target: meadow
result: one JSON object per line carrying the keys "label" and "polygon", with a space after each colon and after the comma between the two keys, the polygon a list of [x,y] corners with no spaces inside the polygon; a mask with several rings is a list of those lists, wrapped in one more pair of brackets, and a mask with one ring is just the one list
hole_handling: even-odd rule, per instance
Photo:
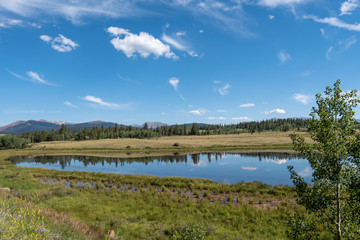
{"label": "meadow", "polygon": [[[62,172],[43,169],[20,168],[5,160],[9,157],[18,155],[71,154],[113,156],[143,156],[164,154],[168,151],[194,151],[224,148],[233,151],[247,151],[252,148],[264,148],[273,151],[290,151],[290,141],[287,133],[263,133],[257,134],[179,137],[167,137],[148,140],[124,139],[75,142],[56,142],[35,144],[31,149],[21,150],[0,150],[0,187],[11,188],[10,192],[0,191],[0,211],[5,217],[0,227],[11,226],[11,231],[3,229],[3,233],[19,236],[33,236],[28,239],[109,239],[107,232],[113,229],[116,239],[287,239],[286,231],[288,230],[287,219],[295,211],[300,212],[305,211],[296,204],[297,194],[292,186],[271,186],[257,182],[249,183],[237,183],[232,185],[220,184],[208,180],[171,177],[160,178],[151,176],[123,175],[82,172]],[[36,227],[28,229],[24,226],[33,222]],[[16,216],[17,221],[13,222],[9,216]],[[323,239],[332,238],[324,233]],[[177,142],[179,146],[172,146]],[[27,212],[35,214],[21,214]]]}
{"label": "meadow", "polygon": [[[162,137],[159,138],[143,139],[126,138],[124,139],[106,139],[98,140],[76,141],[63,141],[43,142],[34,144],[32,148],[35,149],[111,149],[143,149],[150,148],[159,150],[164,149],[174,149],[174,144],[176,143],[178,149],[186,148],[188,150],[194,149],[198,150],[202,148],[206,149],[211,148],[222,148],[247,149],[282,149],[292,149],[292,143],[289,137],[289,132],[262,132],[260,133],[247,133],[223,135],[182,136]],[[298,132],[299,135],[304,136],[309,140],[307,132]]]}

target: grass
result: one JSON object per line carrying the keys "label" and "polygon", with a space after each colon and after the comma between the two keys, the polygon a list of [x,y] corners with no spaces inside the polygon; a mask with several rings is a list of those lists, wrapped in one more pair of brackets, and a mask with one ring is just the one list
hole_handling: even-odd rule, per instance
{"label": "grass", "polygon": [[[234,149],[292,149],[292,143],[289,137],[289,132],[264,132],[262,133],[253,133],[255,134],[246,133],[227,135],[188,136],[182,136],[164,137],[153,139],[109,139],[80,141],[66,141],[44,142],[35,144],[32,148],[35,149],[125,149],[129,150],[138,149],[145,149],[149,150],[153,149],[157,150],[164,149],[175,149],[179,150],[183,149],[187,150],[192,149],[211,149],[222,148],[223,150]],[[310,136],[305,132],[298,132],[298,134],[307,138]]]}
{"label": "grass", "polygon": [[[165,156],[169,152],[193,151],[217,149],[222,150],[242,151],[255,146],[255,152],[264,145],[277,152],[285,146],[289,146],[284,133],[261,134],[182,137],[169,137],[146,140],[128,139],[106,140],[79,142],[52,142],[35,145],[32,149],[0,151],[0,187],[8,187],[12,191],[6,195],[0,195],[0,203],[5,204],[2,210],[15,216],[20,211],[26,209],[30,212],[34,210],[36,214],[32,220],[32,215],[24,216],[23,223],[37,222],[29,233],[37,234],[39,228],[49,230],[49,234],[57,234],[64,239],[106,239],[107,230],[114,230],[117,239],[286,239],[286,218],[295,206],[296,194],[293,187],[283,186],[271,186],[259,183],[239,183],[231,185],[217,184],[209,180],[172,177],[161,178],[150,176],[122,175],[84,172],[68,172],[29,168],[19,168],[6,161],[6,158],[17,155],[70,154],[127,157],[132,156],[159,155],[158,150],[162,150]],[[15,226],[10,232],[22,234],[22,229]],[[8,233],[10,228],[9,217],[4,231]],[[178,142],[179,146],[171,146]],[[277,135],[280,140],[276,140]]]}

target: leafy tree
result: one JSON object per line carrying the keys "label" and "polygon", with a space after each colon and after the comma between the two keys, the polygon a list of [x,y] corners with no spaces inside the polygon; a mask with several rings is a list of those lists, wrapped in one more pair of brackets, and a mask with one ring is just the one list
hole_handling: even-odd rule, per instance
{"label": "leafy tree", "polygon": [[301,176],[299,176],[290,166],[291,177],[296,189],[299,199],[299,203],[321,220],[322,223],[329,227],[337,239],[360,239],[360,193],[359,189],[360,183],[360,134],[355,131],[354,124],[354,109],[360,101],[355,90],[348,92],[343,92],[340,88],[340,80],[337,80],[333,88],[327,87],[324,96],[317,94],[316,97],[317,108],[313,107],[308,127],[311,138],[314,142],[313,144],[307,143],[304,138],[294,134],[290,135],[294,145],[294,149],[299,152],[301,156],[307,159],[313,170],[312,186],[308,185]]}
{"label": "leafy tree", "polygon": [[189,134],[192,135],[199,135],[199,129],[197,123],[193,123],[192,126],[192,127]]}

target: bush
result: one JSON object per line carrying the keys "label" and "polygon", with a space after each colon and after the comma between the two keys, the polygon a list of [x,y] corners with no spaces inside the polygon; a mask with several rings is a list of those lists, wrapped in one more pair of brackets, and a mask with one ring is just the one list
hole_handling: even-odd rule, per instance
{"label": "bush", "polygon": [[182,240],[200,240],[205,238],[206,232],[202,227],[196,224],[188,224],[180,226],[176,227],[173,227],[167,234],[171,236],[173,238],[171,239]]}
{"label": "bush", "polygon": [[5,149],[22,149],[27,147],[29,142],[28,139],[22,138],[20,138],[14,135],[6,135],[0,137],[0,150]]}
{"label": "bush", "polygon": [[180,146],[180,144],[176,142],[176,143],[173,144],[174,147],[176,147]]}

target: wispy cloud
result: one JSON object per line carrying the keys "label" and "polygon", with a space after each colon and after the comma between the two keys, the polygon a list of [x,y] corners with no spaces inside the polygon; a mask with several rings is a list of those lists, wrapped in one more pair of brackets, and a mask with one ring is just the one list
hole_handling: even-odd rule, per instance
{"label": "wispy cloud", "polygon": [[178,91],[178,87],[180,80],[178,78],[172,77],[173,78],[169,79],[169,83],[173,86],[176,91]]}
{"label": "wispy cloud", "polygon": [[241,167],[242,170],[249,171],[254,171],[258,169],[255,167]]}
{"label": "wispy cloud", "polygon": [[[226,84],[221,87],[215,86],[214,89],[219,92],[220,95],[223,96],[228,95],[229,91],[229,90],[231,87],[231,85],[230,84]],[[216,85],[221,84],[223,83],[220,81],[215,80],[215,81],[212,82]]]}
{"label": "wispy cloud", "polygon": [[137,52],[141,57],[146,58],[153,54],[157,58],[163,56],[167,58],[178,59],[178,57],[171,50],[169,45],[165,44],[161,41],[148,33],[144,32],[140,32],[138,35],[132,33],[126,29],[115,27],[110,27],[106,30],[112,35],[116,37],[110,41],[114,48],[119,51],[122,51],[128,58],[135,57]]}
{"label": "wispy cloud", "polygon": [[283,64],[291,60],[291,55],[285,51],[283,50],[282,50],[278,52],[277,56],[279,60],[281,63],[282,64]]}
{"label": "wispy cloud", "polygon": [[95,104],[91,106],[104,107],[110,109],[125,109],[129,108],[129,104],[121,104],[106,102],[104,101],[100,98],[94,96],[88,95],[89,96],[81,97],[79,98],[86,101]]}
{"label": "wispy cloud", "polygon": [[64,105],[74,108],[79,108],[77,106],[68,101],[66,101],[65,100]]}
{"label": "wispy cloud", "polygon": [[200,115],[198,116],[203,115],[207,112],[207,110],[203,108],[199,108],[199,109],[189,111],[189,113],[195,115]]}
{"label": "wispy cloud", "polygon": [[278,114],[284,114],[287,112],[283,109],[282,109],[276,108],[278,109],[275,109],[268,111],[263,112],[268,115],[269,114],[275,113]]}
{"label": "wispy cloud", "polygon": [[296,93],[291,97],[295,100],[306,105],[312,101],[314,97],[315,96],[309,95],[307,95]]}
{"label": "wispy cloud", "polygon": [[253,107],[256,105],[253,103],[247,103],[239,105],[239,108],[245,108],[249,107]]}
{"label": "wispy cloud", "polygon": [[185,44],[181,43],[180,42],[180,41],[169,36],[165,34],[162,35],[162,40],[172,46],[179,50],[183,51],[188,49],[188,48]]}
{"label": "wispy cloud", "polygon": [[98,17],[105,16],[113,18],[126,17],[130,17],[135,16],[142,12],[147,12],[144,10],[140,10],[137,6],[137,1],[120,0],[116,1],[102,0],[90,0],[86,1],[70,0],[72,1],[66,0],[16,0],[12,1],[0,1],[0,10],[7,11],[20,16],[30,18],[40,18],[58,16],[65,18],[75,24],[79,24],[83,23],[83,19],[90,17]]}
{"label": "wispy cloud", "polygon": [[80,45],[71,40],[72,39],[67,38],[61,34],[60,33],[57,37],[53,38],[50,36],[46,35],[42,35],[41,34],[40,39],[46,42],[51,44],[51,47],[55,50],[59,52],[69,52],[76,49],[76,48]]}
{"label": "wispy cloud", "polygon": [[269,14],[268,18],[269,16],[269,20],[273,20],[275,17],[276,16],[272,15]]}
{"label": "wispy cloud", "polygon": [[15,73],[10,70],[7,69],[7,70],[10,74],[18,79],[32,82],[37,83],[43,84],[51,86],[55,86],[54,84],[45,80],[41,77],[40,77],[38,73],[31,71],[29,71],[25,74],[29,77],[24,77],[23,75]]}
{"label": "wispy cloud", "polygon": [[1,19],[0,17],[0,28],[9,28],[17,26],[19,26],[23,25],[23,21],[18,19],[14,19],[6,18],[2,17]]}
{"label": "wispy cloud", "polygon": [[341,4],[340,11],[340,16],[343,15],[348,15],[352,14],[352,13],[355,9],[359,7],[359,0],[348,0],[346,1]]}
{"label": "wispy cloud", "polygon": [[186,34],[186,32],[184,31],[179,31],[181,32],[177,32],[176,35],[179,36],[185,36]]}
{"label": "wispy cloud", "polygon": [[350,37],[342,40],[337,41],[337,43],[329,48],[326,52],[326,54],[325,54],[327,59],[331,59],[332,55],[335,54],[340,54],[346,51],[353,45],[357,42],[357,39],[355,35],[354,35]]}
{"label": "wispy cloud", "polygon": [[335,17],[319,18],[315,16],[307,15],[305,15],[304,18],[307,19],[311,19],[315,21],[315,22],[327,24],[331,26],[332,26],[344,29],[351,31],[360,31],[360,23],[350,24],[343,21]]}
{"label": "wispy cloud", "polygon": [[306,2],[309,0],[259,0],[258,3],[260,5],[268,7],[272,7],[287,6],[293,6],[297,4],[301,4]]}
{"label": "wispy cloud", "polygon": [[[192,13],[194,17],[209,24],[211,24],[219,28],[232,31],[237,33],[244,37],[252,37],[256,36],[247,26],[252,24],[252,20],[246,13],[243,9],[243,1],[231,1],[201,0],[192,0],[188,1],[176,0],[174,1],[162,1],[171,7],[184,10]],[[198,32],[203,33],[203,28]]]}
{"label": "wispy cloud", "polygon": [[208,117],[209,120],[226,120],[226,118],[224,117]]}
{"label": "wispy cloud", "polygon": [[227,110],[219,109],[221,110],[216,110],[216,112],[223,113],[229,112]]}
{"label": "wispy cloud", "polygon": [[40,77],[38,73],[32,71],[28,71],[27,74],[30,79],[34,82],[48,85],[53,86],[54,86],[53,84],[47,81]]}
{"label": "wispy cloud", "polygon": [[238,121],[250,121],[253,119],[249,117],[234,117],[232,118],[231,119],[231,120]]}

